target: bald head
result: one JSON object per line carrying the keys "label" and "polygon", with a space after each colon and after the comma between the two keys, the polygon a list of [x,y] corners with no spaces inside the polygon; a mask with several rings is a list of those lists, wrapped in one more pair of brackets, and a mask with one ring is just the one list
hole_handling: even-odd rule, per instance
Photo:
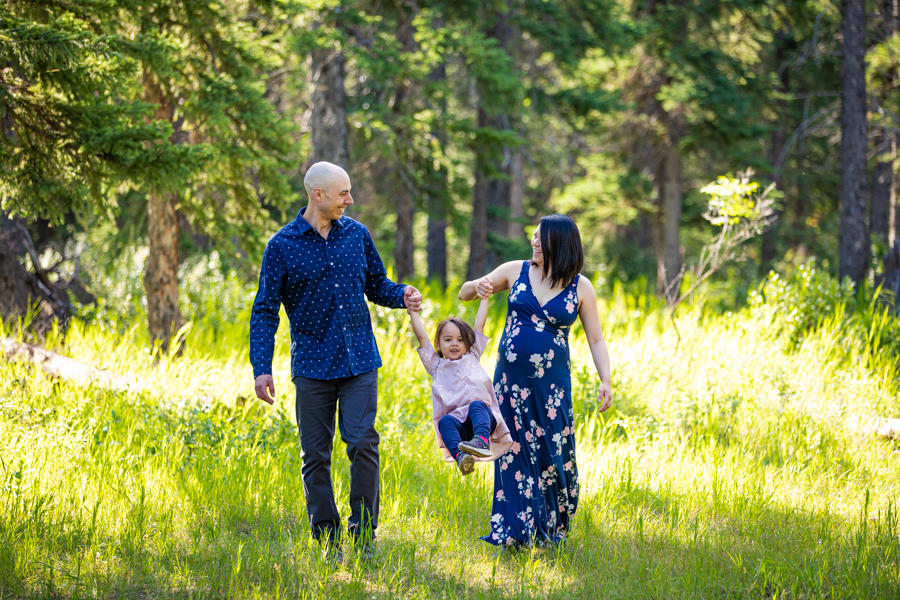
{"label": "bald head", "polygon": [[304,178],[304,183],[308,196],[308,204],[304,217],[311,223],[321,223],[320,234],[329,230],[331,221],[341,219],[346,208],[353,204],[350,179],[345,170],[339,166],[331,163],[322,161],[310,166]]}
{"label": "bald head", "polygon": [[309,167],[304,179],[304,183],[308,196],[312,200],[314,197],[314,191],[317,187],[325,193],[341,191],[333,188],[345,188],[349,190],[350,186],[350,182],[349,177],[345,170],[339,166],[328,162],[323,161],[315,163]]}

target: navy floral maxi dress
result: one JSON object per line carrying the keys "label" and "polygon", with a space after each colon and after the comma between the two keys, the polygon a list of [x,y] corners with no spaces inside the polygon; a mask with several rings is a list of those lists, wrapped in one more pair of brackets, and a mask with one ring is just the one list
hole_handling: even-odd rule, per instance
{"label": "navy floral maxi dress", "polygon": [[495,481],[491,521],[492,532],[481,539],[496,545],[561,543],[565,540],[569,523],[576,510],[579,488],[578,474],[576,465],[568,332],[578,315],[577,279],[542,307],[532,291],[528,275],[530,261],[525,261],[518,279],[510,287],[506,325],[500,342],[494,385],[500,411],[510,430],[513,447],[495,462]]}

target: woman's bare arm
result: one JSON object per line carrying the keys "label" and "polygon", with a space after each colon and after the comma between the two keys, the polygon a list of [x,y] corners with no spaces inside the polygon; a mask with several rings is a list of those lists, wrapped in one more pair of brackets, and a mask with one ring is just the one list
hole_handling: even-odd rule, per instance
{"label": "woman's bare arm", "polygon": [[[516,279],[520,269],[522,268],[522,261],[510,261],[499,266],[482,279],[489,279],[492,287],[490,294],[498,293],[509,289],[509,285]],[[478,298],[477,285],[480,280],[466,281],[462,286],[458,296],[460,300],[469,301]]]}
{"label": "woman's bare arm", "polygon": [[601,381],[598,399],[601,403],[600,412],[604,412],[610,407],[612,399],[611,386],[611,368],[609,354],[606,342],[604,338],[598,312],[596,293],[590,281],[586,277],[581,277],[578,284],[579,308],[579,316],[583,325],[594,363]]}

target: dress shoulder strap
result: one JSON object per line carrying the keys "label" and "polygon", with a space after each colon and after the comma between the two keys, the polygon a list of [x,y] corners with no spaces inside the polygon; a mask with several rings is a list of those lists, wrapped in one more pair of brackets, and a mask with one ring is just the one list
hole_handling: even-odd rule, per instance
{"label": "dress shoulder strap", "polygon": [[[527,277],[528,269],[529,269],[530,261],[526,260],[527,261],[523,261],[523,265],[519,275],[517,279],[516,278],[516,283],[523,281],[523,277]],[[512,286],[509,287],[512,289]]]}

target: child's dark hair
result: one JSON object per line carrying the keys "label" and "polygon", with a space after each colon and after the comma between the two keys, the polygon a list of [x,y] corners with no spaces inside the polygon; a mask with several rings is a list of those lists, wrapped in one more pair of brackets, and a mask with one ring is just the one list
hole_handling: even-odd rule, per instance
{"label": "child's dark hair", "polygon": [[471,349],[475,342],[476,338],[474,329],[469,324],[459,317],[451,316],[440,322],[437,327],[434,339],[434,345],[437,355],[441,358],[445,358],[441,352],[439,340],[443,329],[449,324],[454,324],[460,331],[466,349],[466,353]]}

